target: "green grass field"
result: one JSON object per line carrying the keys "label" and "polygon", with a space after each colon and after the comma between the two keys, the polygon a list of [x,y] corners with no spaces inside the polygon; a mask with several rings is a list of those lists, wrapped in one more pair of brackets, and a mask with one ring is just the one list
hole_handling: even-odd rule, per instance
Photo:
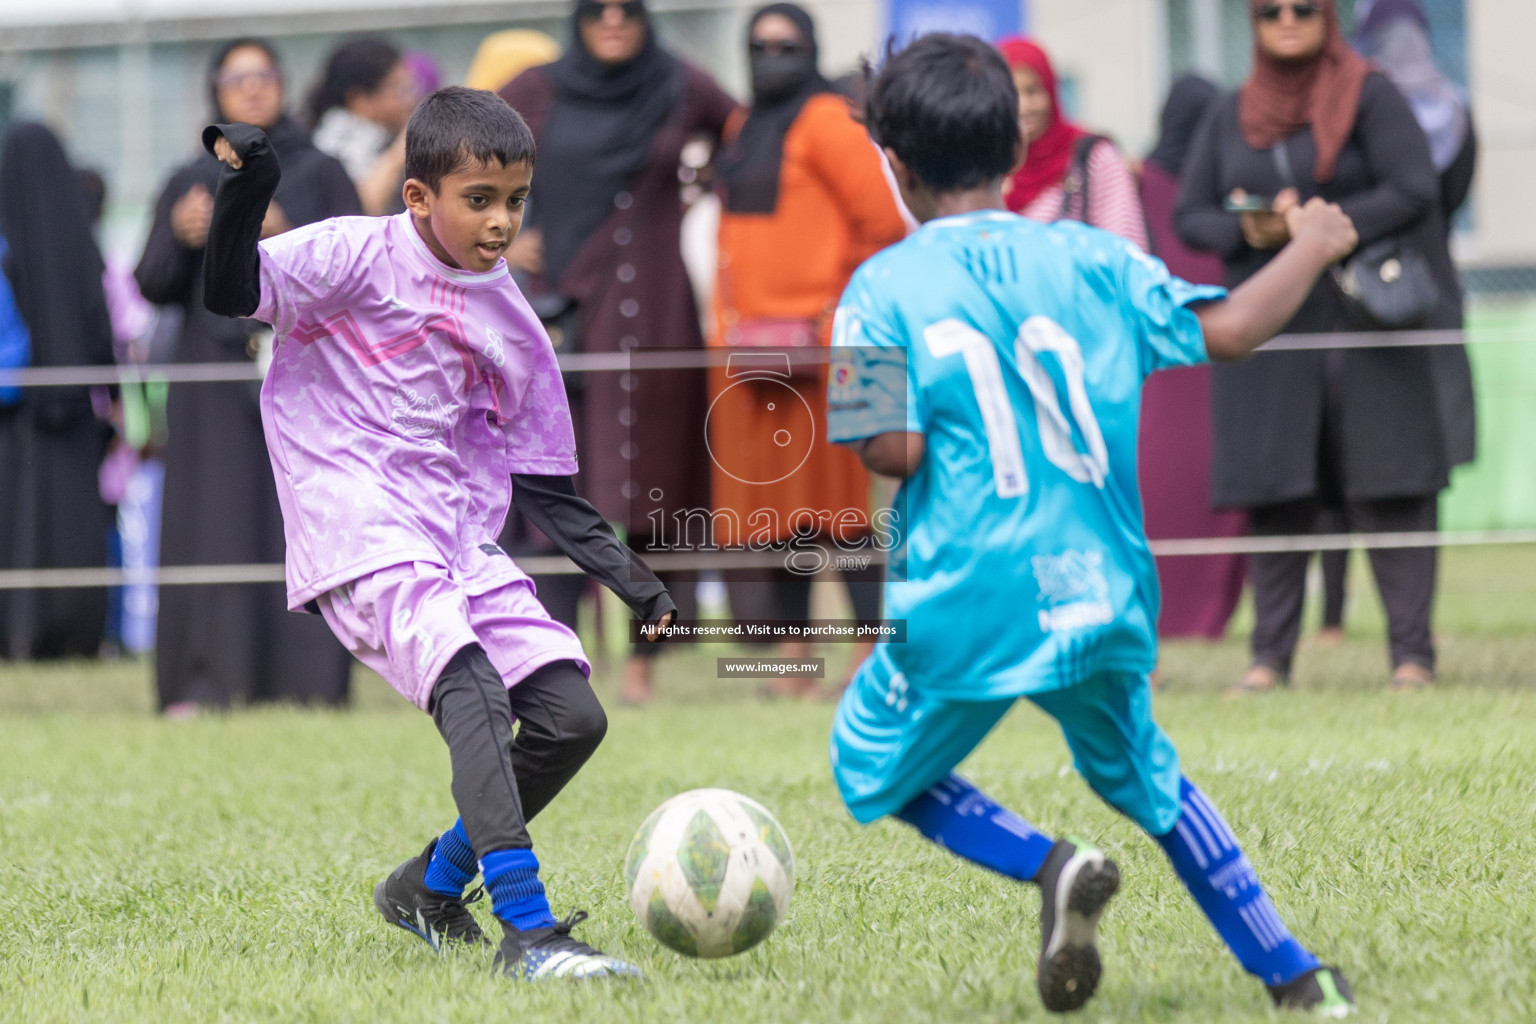
{"label": "green grass field", "polygon": [[[22,1021],[671,1021],[712,1022],[1045,1020],[1033,983],[1038,903],[1035,892],[959,862],[895,823],[859,829],[842,812],[824,757],[831,705],[758,704],[749,683],[714,681],[715,648],[679,652],[664,663],[659,704],[643,711],[614,708],[608,743],[534,828],[556,912],[591,910],[581,935],[644,966],[646,984],[520,986],[488,976],[486,956],[435,958],[422,943],[380,921],[369,899],[374,883],[453,819],[446,755],[429,720],[362,675],[355,710],[344,715],[280,709],[171,722],[151,717],[146,665],[0,666],[0,1019]],[[1235,703],[1218,694],[1243,666],[1242,643],[1169,646],[1158,712],[1195,777],[1231,820],[1283,915],[1306,944],[1349,971],[1368,1022],[1532,1022],[1536,1009],[1536,550],[1492,549],[1447,554],[1439,617],[1443,680],[1431,693],[1387,696],[1380,617],[1363,563],[1355,565],[1351,636],[1340,648],[1304,650],[1293,691]],[[1044,717],[1022,706],[965,766],[977,783],[1046,829],[1094,836],[1121,864],[1126,883],[1104,923],[1105,980],[1084,1021],[1260,1021],[1274,1019],[1263,990],[1231,961],[1151,843],[1104,807],[1070,771],[1065,746]],[[620,866],[632,832],[651,808],[681,789],[715,785],[741,789],[776,811],[795,846],[799,879],[789,920],[760,948],[730,961],[691,962],[666,952],[637,925],[624,897]]]}

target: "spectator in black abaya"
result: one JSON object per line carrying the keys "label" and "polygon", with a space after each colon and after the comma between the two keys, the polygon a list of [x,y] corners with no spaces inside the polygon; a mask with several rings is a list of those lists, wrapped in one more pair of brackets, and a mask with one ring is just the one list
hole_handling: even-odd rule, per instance
{"label": "spectator in black abaya", "polygon": [[[1428,261],[1441,298],[1424,325],[1431,329],[1461,327],[1463,307],[1439,203],[1439,184],[1424,136],[1400,90],[1346,45],[1332,0],[1250,0],[1255,36],[1254,70],[1240,92],[1221,101],[1206,121],[1185,166],[1175,225],[1187,245],[1222,254],[1228,285],[1237,285],[1261,269],[1288,239],[1283,209],[1316,196],[1341,205],[1358,229],[1361,247],[1392,237],[1405,238]],[[1447,486],[1450,467],[1471,438],[1458,438],[1439,414],[1434,361],[1426,348],[1397,347],[1270,353],[1213,371],[1213,503],[1248,510],[1252,533],[1269,536],[1313,533],[1327,504],[1341,505],[1348,527],[1359,532],[1430,532],[1437,528],[1438,493]],[[1433,548],[1373,549],[1369,555],[1388,618],[1393,687],[1422,687],[1434,677],[1435,651],[1430,622],[1436,583],[1437,552]],[[1300,625],[1308,552],[1258,554],[1250,560],[1256,611],[1251,664],[1236,691],[1266,690],[1288,679]],[[1353,322],[1334,283],[1324,278],[1286,330],[1292,333],[1349,331]],[[1228,213],[1223,200],[1241,193],[1276,198],[1275,212]]]}
{"label": "spectator in black abaya", "polygon": [[[156,662],[159,707],[173,714],[278,699],[338,705],[346,700],[351,659],[319,617],[287,613],[282,583],[169,587],[161,590]],[[180,384],[169,396],[161,564],[168,565],[280,563],[284,560],[282,518],[263,435],[255,384]],[[264,233],[269,235],[332,216],[362,213],[356,192],[341,163],[315,149],[302,129],[284,111],[284,83],[277,55],[266,41],[245,39],[223,44],[214,55],[209,74],[212,121],[253,123],[266,131],[282,162],[283,178],[268,213]],[[184,321],[174,357],[179,362],[226,362],[258,357],[262,347],[258,323],[221,318],[206,311],[202,299],[202,257],[221,163],[206,154],[174,173],[157,203],[150,235],[135,275],[146,299],[183,308]]]}
{"label": "spectator in black abaya", "polygon": [[[0,150],[0,233],[9,248],[3,268],[30,338],[31,367],[109,365],[113,362],[112,330],[102,285],[102,260],[92,235],[85,194],[56,137],[43,125],[22,122],[9,131]],[[105,567],[110,516],[98,493],[98,472],[112,433],[96,415],[87,388],[23,388],[14,404],[0,404],[0,569]],[[33,591],[0,591],[0,655],[15,659],[95,656],[103,640],[107,613],[107,592],[100,587]]]}

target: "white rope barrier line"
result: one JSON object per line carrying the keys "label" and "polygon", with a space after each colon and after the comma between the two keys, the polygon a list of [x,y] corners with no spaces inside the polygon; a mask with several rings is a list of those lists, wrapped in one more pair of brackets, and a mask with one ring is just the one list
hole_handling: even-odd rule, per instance
{"label": "white rope barrier line", "polygon": [[1153,540],[1150,547],[1155,555],[1171,557],[1244,554],[1297,553],[1320,551],[1515,545],[1536,543],[1536,528],[1501,530],[1439,532],[1435,531],[1358,534],[1328,534],[1255,537]]}
{"label": "white rope barrier line", "polygon": [[[283,583],[286,579],[282,563],[176,566],[139,570],[87,567],[79,568],[0,570],[0,592],[9,590],[154,585],[158,586]],[[785,552],[752,552],[719,550],[681,553],[651,553],[644,556],[647,566],[660,571],[695,570],[769,569],[785,567]],[[517,565],[529,575],[575,575],[583,572],[564,556],[517,556]],[[873,563],[883,564],[885,559],[882,553],[868,552]],[[846,553],[820,549],[831,559]]]}
{"label": "white rope barrier line", "polygon": [[1401,348],[1442,347],[1466,344],[1495,344],[1529,340],[1530,336],[1514,331],[1490,332],[1480,331],[1470,337],[1464,330],[1419,330],[1417,331],[1354,333],[1349,332],[1281,335],[1262,345],[1258,352],[1371,349],[1376,348]]}
{"label": "white rope barrier line", "polygon": [[[1296,536],[1184,539],[1152,541],[1153,554],[1168,557],[1281,553],[1306,553],[1330,550],[1489,546],[1536,544],[1536,529],[1358,534],[1327,534]],[[109,568],[26,569],[0,571],[0,591],[143,585],[161,586],[282,583],[285,579],[283,564],[256,564],[177,566],[143,570]],[[750,552],[714,551],[649,553],[644,556],[646,564],[657,571],[681,571],[783,568],[786,563],[786,551]],[[517,566],[530,575],[576,575],[582,571],[563,556],[517,557]],[[886,564],[886,555],[873,551],[841,551],[825,547],[801,551],[801,558],[823,556],[830,562],[840,558],[870,558],[870,564]]]}
{"label": "white rope barrier line", "polygon": [[[0,387],[63,387],[98,386],[148,382],[183,383],[227,383],[261,381],[261,368],[250,362],[219,363],[157,364],[90,367],[49,367],[0,370]],[[1259,352],[1441,347],[1464,344],[1501,344],[1536,340],[1536,335],[1517,329],[1494,329],[1469,334],[1458,330],[1283,335],[1264,345]],[[569,354],[558,357],[562,372],[575,373],[707,368],[726,365],[732,356],[741,356],[743,349],[712,348],[665,351]],[[830,350],[821,347],[792,352],[794,363],[824,364],[830,361]]]}
{"label": "white rope barrier line", "polygon": [[150,382],[185,383],[222,383],[260,381],[263,375],[257,364],[249,362],[223,363],[153,364],[91,367],[51,367],[10,370],[0,369],[0,386],[39,387],[74,386],[98,386]]}

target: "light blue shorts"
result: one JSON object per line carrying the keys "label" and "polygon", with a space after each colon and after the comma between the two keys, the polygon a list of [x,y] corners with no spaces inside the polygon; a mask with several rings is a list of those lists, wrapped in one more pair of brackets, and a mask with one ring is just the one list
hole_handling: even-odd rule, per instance
{"label": "light blue shorts", "polygon": [[[1019,698],[960,701],[941,699],[926,695],[877,653],[862,664],[838,706],[831,739],[831,757],[836,783],[851,814],[863,824],[894,813],[949,774],[974,750]],[[1026,697],[1059,723],[1079,773],[1105,801],[1155,835],[1167,834],[1179,817],[1180,766],[1176,749],[1152,717],[1150,685],[1143,675],[1104,673],[1072,686]]]}

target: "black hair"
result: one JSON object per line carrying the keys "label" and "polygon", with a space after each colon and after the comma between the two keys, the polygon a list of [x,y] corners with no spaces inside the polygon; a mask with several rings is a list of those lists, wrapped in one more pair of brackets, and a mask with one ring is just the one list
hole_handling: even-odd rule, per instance
{"label": "black hair", "polygon": [[536,145],[532,134],[523,118],[495,93],[458,86],[447,86],[428,96],[412,114],[406,130],[405,172],[407,177],[423,181],[435,194],[444,178],[474,161],[489,162],[494,159],[505,166],[525,162],[533,164],[536,157]]}
{"label": "black hair", "polygon": [[85,198],[87,216],[93,225],[100,222],[104,212],[107,195],[107,188],[105,180],[99,171],[89,168],[80,168],[76,173]]}
{"label": "black hair", "polygon": [[877,75],[866,67],[869,82],[864,122],[876,144],[892,149],[926,186],[942,193],[976,188],[1007,175],[1015,164],[1020,136],[1018,95],[1008,65],[993,47],[975,36],[937,33],[921,37],[899,52],[887,51],[887,60]]}
{"label": "black hair", "polygon": [[402,54],[398,47],[383,38],[372,36],[356,36],[340,43],[332,50],[319,80],[308,98],[307,113],[312,128],[331,109],[345,104],[349,93],[355,89],[367,93],[375,92],[401,60]]}
{"label": "black hair", "polygon": [[223,43],[214,52],[209,64],[207,81],[210,103],[216,121],[223,122],[225,118],[218,101],[218,77],[225,62],[234,51],[244,48],[252,48],[265,52],[273,69],[281,75],[283,71],[282,62],[274,45],[268,40],[257,37],[241,37]]}

